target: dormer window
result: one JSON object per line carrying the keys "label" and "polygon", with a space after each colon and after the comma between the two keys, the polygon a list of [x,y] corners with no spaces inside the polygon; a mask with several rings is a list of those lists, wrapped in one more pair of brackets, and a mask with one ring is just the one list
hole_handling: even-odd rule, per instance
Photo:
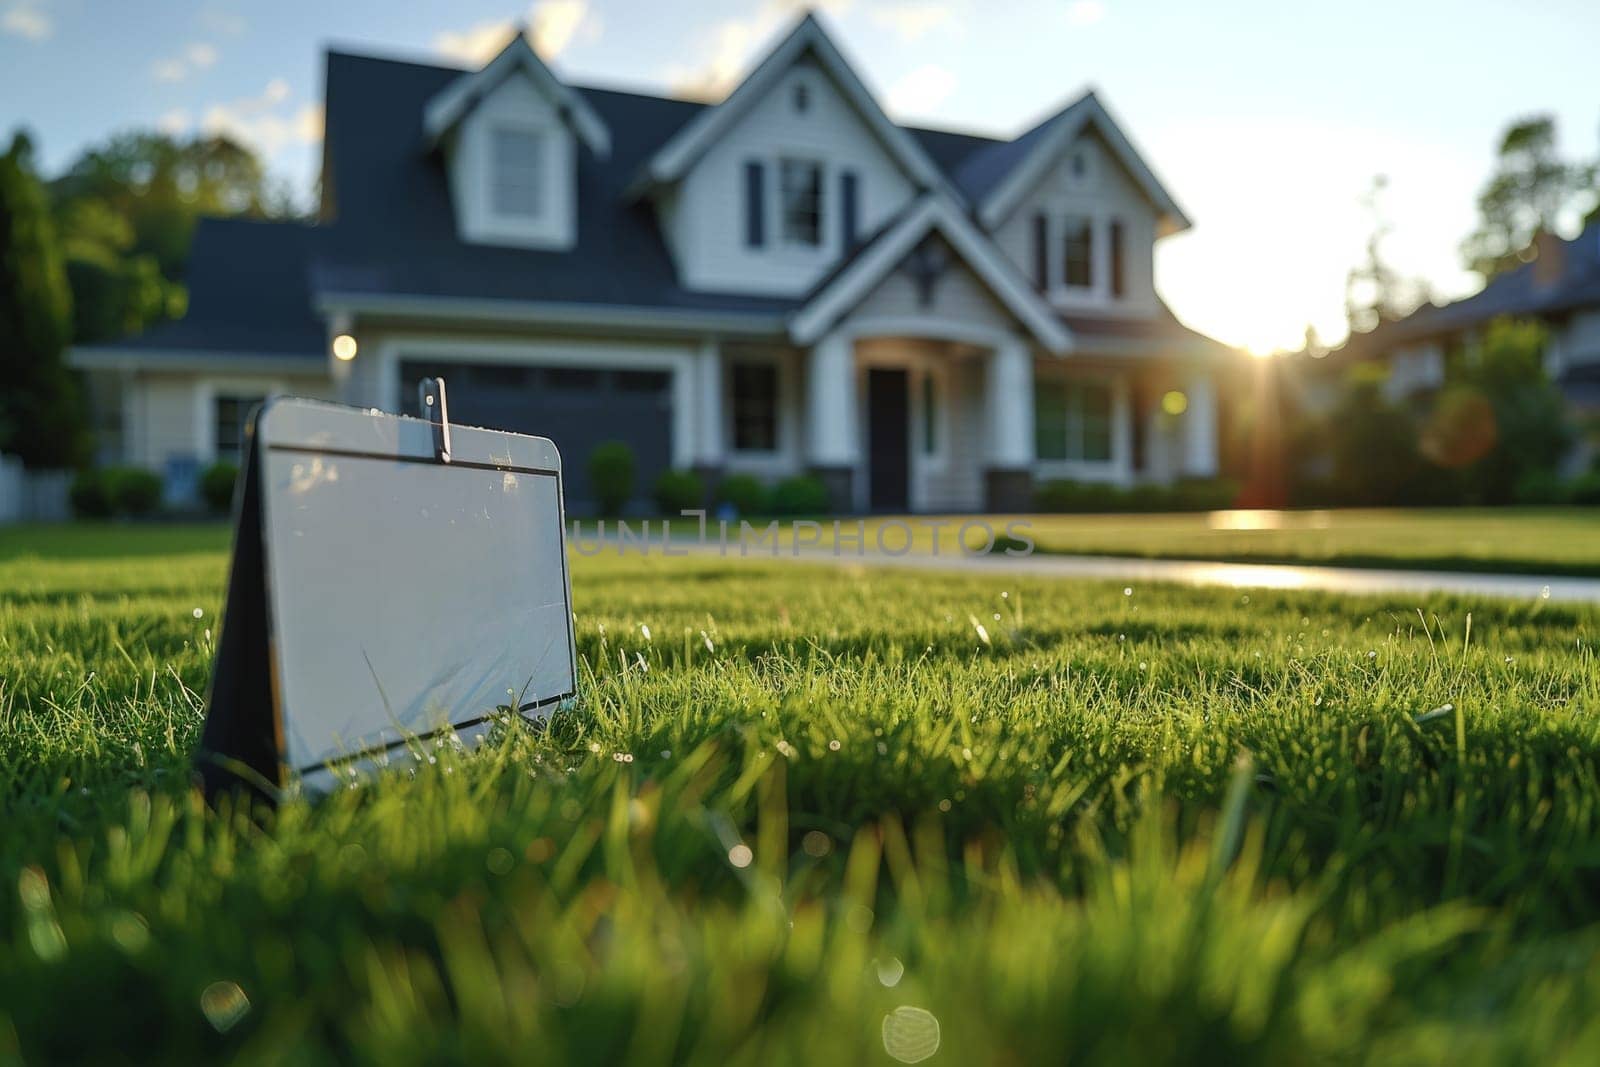
{"label": "dormer window", "polygon": [[780,231],[784,244],[814,248],[821,244],[822,228],[821,220],[822,170],[821,164],[813,160],[783,159],[780,163]]}
{"label": "dormer window", "polygon": [[505,219],[526,220],[538,219],[543,209],[544,136],[539,131],[513,127],[496,127],[492,132],[490,147],[490,201],[493,214]]}

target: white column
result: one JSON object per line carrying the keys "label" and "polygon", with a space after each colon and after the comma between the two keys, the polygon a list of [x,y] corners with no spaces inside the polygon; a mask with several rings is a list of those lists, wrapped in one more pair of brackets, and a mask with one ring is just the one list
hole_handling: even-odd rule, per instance
{"label": "white column", "polygon": [[1115,377],[1112,388],[1112,457],[1117,483],[1124,486],[1132,485],[1134,480],[1133,458],[1134,438],[1133,385],[1130,375],[1122,374]]}
{"label": "white column", "polygon": [[1034,378],[1031,352],[1026,342],[1016,337],[1008,337],[991,352],[985,366],[985,395],[988,429],[987,462],[992,468],[1030,468],[1035,460],[1034,417]]}
{"label": "white column", "polygon": [[1188,404],[1183,420],[1183,442],[1182,473],[1188,477],[1210,478],[1216,475],[1218,467],[1218,430],[1214,379],[1210,373],[1202,371],[1192,374],[1187,383]]}
{"label": "white column", "polygon": [[723,368],[720,342],[708,337],[700,345],[694,359],[694,393],[692,407],[695,418],[694,424],[693,461],[695,466],[718,467],[723,463],[725,430]]}
{"label": "white column", "polygon": [[857,413],[857,393],[853,342],[846,336],[835,333],[824,337],[813,346],[809,355],[806,377],[806,458],[813,467],[853,467],[859,462],[860,450]]}

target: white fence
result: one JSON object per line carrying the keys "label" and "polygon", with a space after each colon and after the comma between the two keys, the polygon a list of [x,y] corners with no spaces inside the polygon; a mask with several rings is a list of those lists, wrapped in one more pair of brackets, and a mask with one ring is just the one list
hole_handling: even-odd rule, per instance
{"label": "white fence", "polygon": [[74,474],[69,471],[26,471],[20,459],[0,454],[0,523],[65,521],[71,517],[69,493]]}

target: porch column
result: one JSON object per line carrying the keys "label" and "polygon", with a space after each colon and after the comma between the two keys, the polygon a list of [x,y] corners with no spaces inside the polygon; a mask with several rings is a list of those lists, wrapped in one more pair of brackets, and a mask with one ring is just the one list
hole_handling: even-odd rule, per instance
{"label": "porch column", "polygon": [[1181,469],[1184,477],[1211,478],[1218,473],[1218,433],[1215,383],[1211,373],[1202,371],[1192,374],[1187,383],[1188,404],[1183,423],[1183,452]]}
{"label": "porch column", "polygon": [[831,509],[837,511],[855,510],[855,474],[860,458],[857,410],[858,406],[853,341],[847,336],[834,332],[820,339],[811,350],[806,373],[806,435],[807,461],[811,471],[827,487]]}
{"label": "porch column", "polygon": [[694,414],[691,467],[702,483],[707,507],[714,498],[724,465],[724,436],[725,432],[723,363],[720,342],[714,338],[706,338],[699,345],[692,362],[692,401],[690,407]]}
{"label": "porch column", "polygon": [[990,512],[1029,510],[1032,502],[1032,470],[1035,459],[1034,417],[1034,381],[1032,357],[1028,344],[1019,337],[1008,337],[991,351],[985,366],[985,398],[988,432],[985,478],[985,508]]}

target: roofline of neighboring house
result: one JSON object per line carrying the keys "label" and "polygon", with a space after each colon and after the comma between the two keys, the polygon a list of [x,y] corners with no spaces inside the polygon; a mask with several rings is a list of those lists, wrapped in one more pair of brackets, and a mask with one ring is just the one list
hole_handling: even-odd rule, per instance
{"label": "roofline of neighboring house", "polygon": [[400,319],[459,319],[483,323],[591,327],[610,330],[619,327],[700,335],[709,332],[762,337],[785,336],[786,315],[780,311],[724,311],[563,302],[467,298],[406,294],[345,293],[330,291],[319,293],[312,304],[322,314],[344,313]]}
{"label": "roofline of neighboring house", "polygon": [[163,348],[111,344],[72,346],[67,353],[68,365],[76,369],[91,370],[187,371],[214,370],[235,373],[267,373],[326,374],[328,369],[327,357],[323,354],[243,352],[235,350]]}

